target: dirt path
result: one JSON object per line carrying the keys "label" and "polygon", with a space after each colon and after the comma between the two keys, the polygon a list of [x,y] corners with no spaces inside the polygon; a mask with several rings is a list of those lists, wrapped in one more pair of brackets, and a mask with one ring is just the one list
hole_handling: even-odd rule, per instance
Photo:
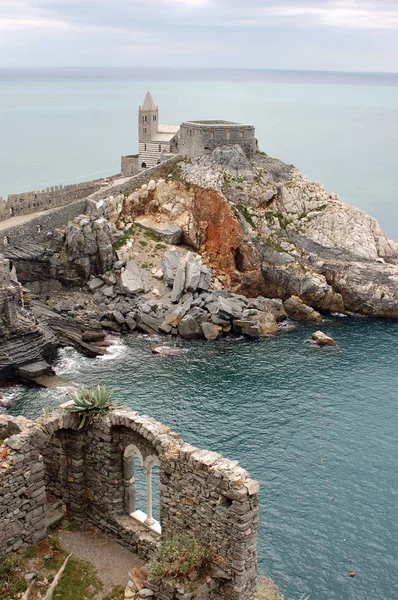
{"label": "dirt path", "polygon": [[57,534],[65,551],[72,554],[81,559],[88,561],[96,568],[98,576],[104,584],[104,588],[101,594],[96,598],[99,600],[110,593],[113,587],[117,585],[125,586],[129,579],[128,574],[129,570],[134,567],[142,567],[145,563],[139,557],[115,542],[109,539],[97,531],[85,531],[71,532],[59,530]]}

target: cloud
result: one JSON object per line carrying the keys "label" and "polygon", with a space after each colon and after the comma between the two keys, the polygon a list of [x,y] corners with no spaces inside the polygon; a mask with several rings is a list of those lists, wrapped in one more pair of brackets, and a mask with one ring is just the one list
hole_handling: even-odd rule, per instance
{"label": "cloud", "polygon": [[0,66],[30,65],[35,66],[54,64],[121,65],[229,67],[329,69],[397,70],[396,59],[398,52],[398,0],[294,0],[0,0]]}
{"label": "cloud", "polygon": [[316,22],[333,27],[344,27],[356,29],[398,29],[398,7],[391,9],[385,7],[381,7],[373,3],[345,0],[325,3],[323,7],[307,5],[292,6],[286,5],[271,7],[268,11],[265,9],[267,13],[287,17],[310,17],[312,22]]}

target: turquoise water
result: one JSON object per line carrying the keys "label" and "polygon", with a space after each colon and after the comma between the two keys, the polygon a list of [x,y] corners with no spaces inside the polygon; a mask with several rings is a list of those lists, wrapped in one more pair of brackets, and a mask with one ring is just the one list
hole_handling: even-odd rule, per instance
{"label": "turquoise water", "polygon": [[398,141],[398,75],[313,74],[253,71],[175,71],[133,70],[90,70],[19,72],[0,70],[0,196],[61,183],[77,182],[113,174],[120,170],[120,155],[137,152],[137,109],[149,88],[160,107],[160,118],[162,123],[179,123],[183,120],[220,118],[254,123],[262,150],[297,166],[311,178],[323,182],[329,190],[339,193],[344,201],[355,205],[376,217],[389,236],[398,239],[398,171],[396,164]]}
{"label": "turquoise water", "polygon": [[[258,548],[260,572],[272,576],[289,599],[306,591],[312,600],[393,600],[398,597],[398,552],[397,548],[398,458],[397,402],[398,323],[360,318],[329,318],[322,329],[338,341],[338,348],[317,348],[307,342],[313,329],[312,325],[300,325],[296,331],[258,342],[241,339],[226,339],[217,343],[181,342],[182,356],[166,359],[153,356],[150,350],[152,341],[142,336],[116,337],[112,355],[104,359],[90,360],[69,349],[62,351],[57,369],[67,380],[88,383],[105,383],[116,389],[116,397],[134,409],[147,413],[170,425],[192,443],[215,450],[240,461],[261,484],[261,522]],[[62,394],[17,388],[6,391],[16,399],[10,412],[34,417],[41,413],[42,407],[58,405]],[[351,570],[357,574],[355,578],[348,577]]]}
{"label": "turquoise water", "polygon": [[[339,348],[319,349],[306,343],[314,328],[302,324],[297,331],[260,342],[227,339],[214,343],[182,342],[183,355],[167,360],[151,356],[151,341],[139,335],[116,340],[111,356],[92,361],[67,348],[61,352],[56,370],[68,380],[84,383],[105,383],[117,389],[117,397],[133,408],[150,414],[171,425],[190,442],[238,459],[261,483],[261,523],[259,541],[259,571],[272,576],[289,599],[305,592],[314,600],[395,600],[398,596],[398,553],[397,549],[398,461],[397,396],[398,322],[364,319],[329,319],[323,330],[337,338]],[[161,110],[161,122],[178,123],[184,119],[221,118],[255,123],[261,149],[294,164],[312,178],[323,182],[327,188],[376,217],[388,235],[398,240],[398,170],[395,163],[398,144],[398,76],[281,73],[205,72],[198,73],[135,71],[128,74],[97,72],[4,74],[0,70],[0,195],[117,173],[121,154],[136,152],[136,109],[149,88]],[[64,391],[48,392],[18,387],[0,389],[0,400],[14,400],[9,412],[34,417],[63,400]]]}

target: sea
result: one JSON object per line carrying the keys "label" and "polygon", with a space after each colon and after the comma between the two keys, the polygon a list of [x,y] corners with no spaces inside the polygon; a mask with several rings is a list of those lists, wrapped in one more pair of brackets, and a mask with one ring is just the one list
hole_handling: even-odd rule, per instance
{"label": "sea", "polygon": [[[172,341],[181,347],[181,356],[168,358],[151,355],[153,340],[145,335],[113,336],[110,354],[97,359],[84,358],[68,347],[60,351],[56,364],[57,373],[70,383],[105,384],[115,389],[116,399],[171,426],[189,442],[238,460],[260,483],[259,573],[273,577],[287,600],[298,600],[303,594],[313,600],[398,600],[398,322],[357,316],[326,315],[322,330],[336,339],[337,347],[320,348],[308,343],[314,326],[305,323],[260,342],[233,336],[216,342]],[[0,195],[112,175],[120,170],[120,155],[137,152],[137,108],[149,89],[159,107],[161,123],[178,123],[186,119],[224,119],[255,124],[260,149],[293,165],[347,202],[375,216],[388,236],[398,241],[398,74],[296,72],[249,70],[80,69],[4,70],[0,71]],[[0,402],[5,412],[34,418],[61,403],[68,390],[45,391],[18,385],[0,388]]]}

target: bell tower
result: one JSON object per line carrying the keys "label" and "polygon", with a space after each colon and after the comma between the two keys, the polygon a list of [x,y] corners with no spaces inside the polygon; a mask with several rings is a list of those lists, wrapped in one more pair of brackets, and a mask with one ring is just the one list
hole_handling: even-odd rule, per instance
{"label": "bell tower", "polygon": [[156,107],[149,91],[146,95],[143,105],[139,107],[139,143],[151,142],[158,132],[158,105]]}

